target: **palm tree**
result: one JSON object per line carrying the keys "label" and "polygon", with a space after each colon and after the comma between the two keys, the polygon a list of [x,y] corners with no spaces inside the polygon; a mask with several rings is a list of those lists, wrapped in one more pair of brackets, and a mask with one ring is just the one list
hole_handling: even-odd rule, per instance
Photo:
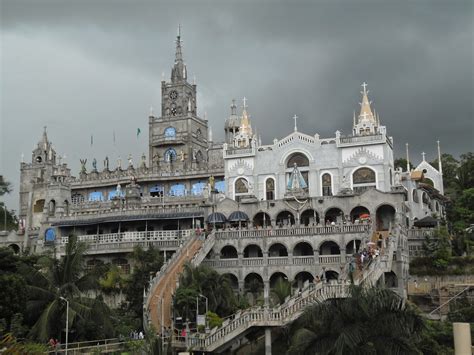
{"label": "palm tree", "polygon": [[271,290],[271,294],[273,299],[276,304],[283,304],[286,298],[290,295],[291,295],[291,285],[289,281],[281,277],[278,277],[277,281],[276,281],[274,286]]}
{"label": "palm tree", "polygon": [[[30,315],[34,324],[30,331],[30,336],[39,341],[46,341],[51,337],[58,337],[65,327],[66,313],[66,304],[63,299],[67,299],[69,303],[69,330],[80,321],[92,321],[100,323],[100,327],[111,329],[108,317],[107,307],[101,301],[86,297],[85,292],[98,287],[97,279],[90,273],[84,273],[83,262],[83,257],[86,249],[86,245],[77,241],[76,237],[71,236],[65,250],[65,255],[60,259],[45,257],[40,260],[42,268],[38,269],[24,265],[22,272],[25,276],[29,295],[27,303],[27,311]],[[99,315],[93,310],[102,309]]]}
{"label": "palm tree", "polygon": [[293,324],[295,331],[289,353],[294,354],[418,354],[415,343],[424,327],[423,321],[420,315],[395,293],[387,289],[373,288],[366,288],[359,286],[351,286],[350,295],[346,298],[328,300],[314,305],[306,309],[302,317]]}

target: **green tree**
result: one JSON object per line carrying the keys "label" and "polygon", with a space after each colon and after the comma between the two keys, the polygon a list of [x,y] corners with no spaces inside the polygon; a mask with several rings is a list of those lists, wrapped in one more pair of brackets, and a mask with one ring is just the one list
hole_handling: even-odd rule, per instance
{"label": "green tree", "polygon": [[[403,171],[406,171],[407,165],[407,160],[404,158],[399,158],[394,160],[394,165],[395,169],[402,168]],[[414,168],[413,164],[410,161],[410,170]]]}
{"label": "green tree", "polygon": [[135,265],[132,273],[126,282],[124,292],[127,302],[126,309],[134,315],[134,316],[140,323],[143,316],[143,290],[148,284],[151,276],[152,276],[158,272],[163,264],[162,252],[152,246],[149,249],[145,250],[139,246],[135,247],[131,257]]}
{"label": "green tree", "polygon": [[450,237],[446,226],[442,226],[436,230],[433,236],[426,235],[423,244],[423,248],[426,256],[432,258],[434,266],[439,269],[446,269],[452,256],[452,251]]}
{"label": "green tree", "polygon": [[2,196],[7,193],[9,193],[12,191],[11,184],[11,183],[5,180],[3,176],[4,175],[0,175],[0,196]]}
{"label": "green tree", "polygon": [[366,288],[359,286],[351,286],[350,295],[346,298],[331,299],[308,307],[301,318],[295,322],[293,326],[296,330],[293,336],[289,354],[417,354],[416,342],[425,326],[420,315],[395,293],[387,289],[373,288]]}
{"label": "green tree", "polygon": [[[227,276],[218,274],[215,270],[203,265],[197,267],[193,267],[189,264],[185,264],[183,272],[180,278],[180,285],[176,291],[175,300],[176,310],[179,314],[194,320],[194,313],[196,309],[196,298],[201,294],[208,298],[208,304],[209,310],[223,317],[230,315],[237,309],[238,302],[233,291],[230,281]],[[205,304],[205,300],[199,297],[199,308],[204,310]]]}
{"label": "green tree", "polygon": [[[107,307],[98,299],[93,299],[85,296],[86,291],[99,288],[97,280],[91,273],[84,273],[83,258],[86,249],[86,245],[77,241],[76,236],[69,236],[69,242],[66,246],[65,255],[60,259],[46,257],[41,259],[39,268],[25,266],[21,271],[26,280],[29,297],[27,303],[27,312],[34,322],[29,335],[37,341],[46,341],[51,337],[60,338],[61,333],[65,326],[66,316],[66,303],[62,298],[69,300],[69,328],[72,334],[77,334],[71,339],[82,340],[81,334],[83,322],[93,320],[105,330],[109,321],[108,317]],[[106,337],[113,336],[113,328],[111,332],[103,332]],[[93,312],[100,308],[101,312]]]}
{"label": "green tree", "polygon": [[474,155],[471,151],[470,153],[463,154],[459,157],[461,158],[457,176],[459,187],[464,190],[465,189],[470,189],[474,188]]}
{"label": "green tree", "polygon": [[275,304],[283,304],[286,298],[291,295],[291,285],[289,281],[281,277],[278,277],[277,281],[275,282],[274,286],[271,290],[271,295],[273,300]]}
{"label": "green tree", "polygon": [[[441,156],[442,167],[443,173],[443,182],[445,190],[450,191],[457,190],[458,186],[458,180],[457,178],[459,166],[459,161],[450,154],[444,153]],[[436,159],[430,163],[435,169],[439,169],[438,159]]]}

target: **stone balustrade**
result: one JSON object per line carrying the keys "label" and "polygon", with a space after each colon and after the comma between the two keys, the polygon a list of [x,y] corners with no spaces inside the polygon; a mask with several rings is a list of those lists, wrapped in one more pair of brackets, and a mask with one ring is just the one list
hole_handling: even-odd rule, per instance
{"label": "stone balustrade", "polygon": [[370,231],[371,227],[369,224],[350,224],[346,225],[313,226],[309,227],[293,227],[269,229],[250,229],[232,230],[216,231],[216,240],[234,239],[243,238],[281,237],[296,236],[323,235],[349,233],[365,233]]}
{"label": "stone balustrade", "polygon": [[408,238],[419,239],[424,239],[426,235],[427,236],[433,236],[436,230],[437,229],[433,229],[423,228],[421,229],[408,229],[407,232],[408,234]]}
{"label": "stone balustrade", "polygon": [[[191,230],[163,230],[159,231],[126,232],[118,233],[113,233],[93,235],[80,235],[76,238],[80,241],[90,244],[104,244],[130,242],[139,242],[144,241],[148,242],[155,241],[179,241],[183,239],[187,239],[193,231]],[[69,236],[65,236],[60,239],[60,244],[67,244],[69,240]]]}
{"label": "stone balustrade", "polygon": [[[222,259],[204,259],[202,263],[213,268],[229,268],[241,266],[283,266],[292,264],[293,265],[314,265],[316,264],[314,255],[308,256],[294,256],[291,258],[287,256],[279,257],[269,257],[266,259],[262,257],[254,258],[244,258],[240,259],[236,258]],[[352,260],[352,256],[346,256],[345,261],[341,260],[341,255],[337,254],[338,255],[319,255],[319,264],[344,264]]]}

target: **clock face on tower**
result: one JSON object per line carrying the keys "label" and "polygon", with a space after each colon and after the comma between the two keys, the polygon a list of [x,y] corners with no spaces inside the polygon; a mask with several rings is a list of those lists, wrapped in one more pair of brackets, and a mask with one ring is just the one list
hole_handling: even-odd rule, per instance
{"label": "clock face on tower", "polygon": [[169,96],[172,100],[176,100],[178,97],[178,92],[176,90],[172,90],[169,95]]}

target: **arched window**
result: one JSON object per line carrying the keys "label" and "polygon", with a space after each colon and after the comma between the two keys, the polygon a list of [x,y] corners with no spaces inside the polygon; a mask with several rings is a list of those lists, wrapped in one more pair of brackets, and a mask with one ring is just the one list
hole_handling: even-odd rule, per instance
{"label": "arched window", "polygon": [[323,174],[321,179],[322,181],[322,195],[325,196],[332,196],[332,178],[330,174],[328,173],[324,173],[326,174]]}
{"label": "arched window", "polygon": [[191,191],[192,195],[197,196],[202,195],[206,186],[206,184],[202,182],[199,182],[194,184],[193,183]]}
{"label": "arched window", "polygon": [[295,164],[295,162],[298,167],[304,167],[309,166],[309,159],[303,153],[299,153],[299,152],[291,155],[287,162],[287,168],[293,168]]}
{"label": "arched window", "polygon": [[415,189],[413,189],[412,194],[412,196],[413,202],[418,203],[419,203],[419,199],[417,190]]}
{"label": "arched window", "polygon": [[172,196],[185,196],[186,193],[186,189],[184,184],[175,184],[170,187],[169,195]]}
{"label": "arched window", "polygon": [[164,133],[165,139],[175,139],[176,137],[176,129],[173,127],[169,127],[165,129]]}
{"label": "arched window", "polygon": [[199,150],[196,154],[196,160],[199,164],[200,163],[204,161],[203,153]]}
{"label": "arched window", "polygon": [[376,176],[375,171],[366,167],[357,169],[352,176],[353,186],[353,190],[360,193],[368,189],[376,187]]}
{"label": "arched window", "polygon": [[56,207],[56,203],[54,199],[52,200],[50,200],[48,206],[48,210],[49,216],[54,216],[55,214]]}
{"label": "arched window", "polygon": [[274,200],[275,198],[275,180],[272,178],[268,178],[265,183],[266,199],[267,200]]}
{"label": "arched window", "polygon": [[248,193],[248,182],[244,178],[240,178],[236,180],[235,185],[235,193],[238,194],[244,194]]}
{"label": "arched window", "polygon": [[63,208],[64,212],[65,215],[69,215],[69,204],[68,200],[65,200],[63,204]]}
{"label": "arched window", "polygon": [[165,162],[170,162],[175,161],[177,156],[176,152],[174,148],[168,148],[165,153],[164,156]]}

